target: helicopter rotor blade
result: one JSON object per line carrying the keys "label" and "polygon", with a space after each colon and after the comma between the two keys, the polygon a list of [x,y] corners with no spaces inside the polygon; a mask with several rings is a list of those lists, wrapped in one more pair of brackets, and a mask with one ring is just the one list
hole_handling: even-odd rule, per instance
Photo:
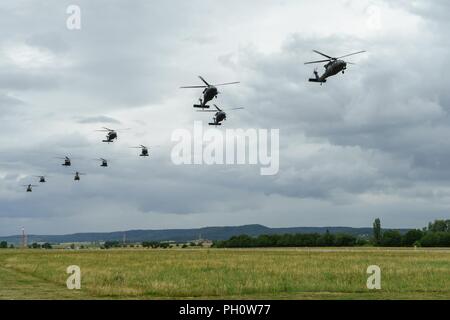
{"label": "helicopter rotor blade", "polygon": [[332,60],[330,59],[326,60],[321,60],[309,62],[304,63],[305,65],[319,63],[329,62]]}
{"label": "helicopter rotor blade", "polygon": [[214,106],[218,111],[222,111],[215,103]]}
{"label": "helicopter rotor blade", "polygon": [[329,59],[333,60],[336,59],[332,57],[320,52],[316,50],[314,50],[312,51],[323,56]]}
{"label": "helicopter rotor blade", "polygon": [[238,110],[244,109],[244,107],[239,107],[237,108],[228,109],[225,111]]}
{"label": "helicopter rotor blade", "polygon": [[183,86],[179,88],[185,89],[194,88],[207,88],[207,86]]}
{"label": "helicopter rotor blade", "polygon": [[208,86],[209,88],[210,85],[202,76],[198,76],[201,80],[201,81],[205,83],[207,87]]}
{"label": "helicopter rotor blade", "polygon": [[217,84],[213,85],[217,87],[218,86],[222,86],[229,85],[238,84],[241,82],[228,82],[230,83],[225,83]]}
{"label": "helicopter rotor blade", "polygon": [[360,51],[358,52],[357,52],[345,55],[337,58],[338,59],[344,58],[350,56],[366,52],[367,51]]}

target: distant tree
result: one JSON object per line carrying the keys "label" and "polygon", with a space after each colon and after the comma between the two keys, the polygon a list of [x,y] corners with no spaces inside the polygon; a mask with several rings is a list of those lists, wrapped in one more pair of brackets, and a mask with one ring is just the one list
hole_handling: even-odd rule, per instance
{"label": "distant tree", "polygon": [[32,242],[31,248],[36,249],[42,248],[41,247],[41,245],[37,244],[39,243],[34,242],[33,244]]}
{"label": "distant tree", "polygon": [[356,241],[355,245],[358,246],[366,246],[370,243],[369,242],[367,239],[360,237],[358,237],[356,240]]}
{"label": "distant tree", "polygon": [[49,243],[44,243],[42,246],[43,249],[52,249],[52,245]]}
{"label": "distant tree", "polygon": [[105,249],[116,248],[120,247],[121,245],[122,244],[118,241],[106,241],[103,246]]}
{"label": "distant tree", "polygon": [[355,236],[347,234],[338,234],[337,236],[336,234],[335,244],[336,246],[341,247],[351,247],[355,245],[357,240]]}
{"label": "distant tree", "polygon": [[426,247],[450,247],[450,233],[448,232],[427,232],[422,238],[420,241],[421,246]]}
{"label": "distant tree", "polygon": [[413,246],[423,237],[424,233],[423,231],[419,230],[411,230],[402,236],[402,238],[401,242],[402,246]]}
{"label": "distant tree", "polygon": [[8,245],[6,241],[1,241],[0,244],[0,249],[4,249],[8,248]]}
{"label": "distant tree", "polygon": [[402,237],[399,231],[393,230],[389,230],[385,232],[384,232],[381,240],[380,245],[386,247],[397,247],[401,246],[402,242]]}
{"label": "distant tree", "polygon": [[335,241],[336,239],[335,235],[331,234],[330,233],[328,229],[327,229],[325,234],[321,235],[318,241],[318,245],[321,246],[328,246],[330,247],[335,245]]}
{"label": "distant tree", "polygon": [[155,241],[145,241],[141,243],[144,248],[156,248],[160,247],[160,243]]}
{"label": "distant tree", "polygon": [[10,244],[9,247],[10,249],[14,249],[14,244]]}
{"label": "distant tree", "polygon": [[[184,244],[182,245],[182,248],[187,248],[188,246],[187,244]],[[217,246],[220,247],[220,246]],[[220,244],[219,245],[220,245]]]}
{"label": "distant tree", "polygon": [[376,218],[373,224],[373,241],[375,245],[379,245],[381,241],[382,237],[381,223],[379,218]]}
{"label": "distant tree", "polygon": [[450,232],[450,220],[436,220],[432,223],[430,222],[428,227],[428,231],[435,232]]}
{"label": "distant tree", "polygon": [[70,246],[70,249],[73,249],[71,250],[75,249],[75,245],[73,242]]}

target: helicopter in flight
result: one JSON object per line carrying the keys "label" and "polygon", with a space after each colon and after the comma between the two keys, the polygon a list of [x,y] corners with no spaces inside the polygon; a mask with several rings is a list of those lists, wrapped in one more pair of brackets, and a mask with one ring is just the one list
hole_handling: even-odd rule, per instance
{"label": "helicopter in flight", "polygon": [[26,192],[32,192],[33,187],[38,187],[37,185],[27,184],[29,185],[24,185],[22,186],[26,187]]}
{"label": "helicopter in flight", "polygon": [[39,178],[39,183],[46,183],[46,176],[35,176],[33,177]]}
{"label": "helicopter in flight", "polygon": [[80,175],[81,176],[82,175],[86,175],[85,173],[81,173],[77,171],[78,172],[73,173],[75,174],[74,179],[74,181],[80,181],[81,179]]}
{"label": "helicopter in flight", "polygon": [[107,132],[105,140],[102,140],[102,142],[105,142],[110,143],[117,139],[118,135],[117,136],[117,131],[106,127],[101,128],[103,129],[97,130],[95,131],[106,132]]}
{"label": "helicopter in flight", "polygon": [[[226,117],[226,112],[218,107],[218,106],[214,104],[214,108],[215,106],[216,110],[207,110],[197,111],[200,112],[215,112],[214,118],[212,123],[209,123],[209,125],[214,126],[220,126],[222,121],[226,120],[227,116]],[[238,107],[240,108],[227,109],[230,110],[236,110],[245,109],[242,107]]]}
{"label": "helicopter in flight", "polygon": [[67,167],[71,166],[71,159],[67,156],[63,157],[57,157],[57,159],[65,160],[63,161],[65,162],[60,165]]}
{"label": "helicopter in flight", "polygon": [[326,71],[320,77],[316,69],[314,72],[315,78],[310,78],[308,82],[316,82],[321,84],[326,83],[328,77],[334,76],[340,72],[344,73],[347,68],[347,64],[353,64],[355,63],[348,62],[340,59],[347,57],[366,52],[367,51],[361,51],[353,53],[338,57],[332,57],[316,50],[312,50],[314,52],[327,58],[327,59],[323,60],[313,61],[304,63],[305,65],[310,64],[323,63],[327,62],[324,67]]}
{"label": "helicopter in flight", "polygon": [[141,152],[139,156],[144,157],[148,157],[149,155],[148,147],[144,146],[145,145],[141,145],[136,147],[130,147],[133,148],[141,149]]}
{"label": "helicopter in flight", "polygon": [[101,162],[100,167],[108,167],[108,160],[107,160],[103,158],[97,158],[99,159],[94,159],[92,160],[96,160]]}
{"label": "helicopter in flight", "polygon": [[239,82],[233,82],[218,84],[212,85],[207,82],[202,76],[198,76],[205,85],[193,86],[185,86],[181,87],[182,89],[189,88],[204,88],[203,93],[203,98],[199,98],[200,104],[194,104],[193,107],[195,108],[199,108],[206,109],[204,108],[209,108],[211,107],[207,105],[207,103],[215,98],[216,98],[219,93],[217,87],[220,86],[236,84],[241,83]]}

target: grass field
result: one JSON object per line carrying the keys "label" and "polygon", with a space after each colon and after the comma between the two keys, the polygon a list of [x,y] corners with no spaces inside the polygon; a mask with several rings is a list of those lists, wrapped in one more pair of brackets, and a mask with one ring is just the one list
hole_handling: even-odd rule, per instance
{"label": "grass field", "polygon": [[[450,250],[386,250],[374,248],[360,249],[258,249],[254,250],[190,249],[145,250],[141,249],[106,250],[82,250],[78,251],[60,250],[0,250],[0,299],[180,299],[187,298],[220,299],[450,299]],[[66,286],[66,268],[70,265],[79,265],[82,273],[82,290],[68,290]],[[366,270],[369,265],[379,265],[382,271],[382,290],[369,290],[365,287],[368,276]]]}

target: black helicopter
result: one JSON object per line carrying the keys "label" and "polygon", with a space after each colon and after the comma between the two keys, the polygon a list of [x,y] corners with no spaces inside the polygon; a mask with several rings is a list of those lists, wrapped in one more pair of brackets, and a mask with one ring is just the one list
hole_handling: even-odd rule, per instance
{"label": "black helicopter", "polygon": [[101,162],[100,167],[108,167],[108,160],[107,160],[103,158],[100,158],[96,159],[92,159],[98,161],[100,161]]}
{"label": "black helicopter", "polygon": [[107,132],[105,140],[102,140],[102,142],[105,142],[110,143],[117,139],[118,135],[117,136],[117,131],[112,129],[106,128],[108,127],[104,127],[101,129],[96,131],[105,132]]}
{"label": "black helicopter", "polygon": [[139,156],[143,157],[147,157],[149,156],[149,152],[147,147],[143,145],[142,145],[135,147],[130,147],[132,148],[136,148],[141,149],[141,154]]}
{"label": "black helicopter", "polygon": [[26,187],[26,192],[32,192],[33,187],[38,187],[37,185],[27,184],[29,185],[24,185],[22,186]]}
{"label": "black helicopter", "polygon": [[46,176],[35,176],[33,177],[39,178],[39,183],[46,183]]}
{"label": "black helicopter", "polygon": [[[227,116],[226,117],[226,112],[218,107],[218,106],[214,104],[214,108],[215,106],[216,110],[207,110],[197,111],[200,112],[216,112],[214,116],[213,121],[212,123],[209,123],[209,125],[214,126],[220,126],[222,121],[226,120]],[[242,107],[238,107],[240,108],[227,109],[230,110],[236,110],[245,109]]]}
{"label": "black helicopter", "polygon": [[347,61],[341,60],[342,58],[362,53],[367,51],[361,51],[349,54],[339,57],[335,58],[315,50],[312,51],[323,56],[328,59],[316,61],[308,62],[304,64],[311,64],[328,62],[324,67],[325,71],[323,75],[319,76],[317,70],[314,71],[315,78],[310,78],[309,81],[312,82],[317,82],[321,84],[325,83],[327,78],[335,75],[341,72],[344,74],[347,68],[347,64],[355,64]]}
{"label": "black helicopter", "polygon": [[219,93],[217,87],[220,86],[236,84],[241,83],[239,82],[234,82],[218,84],[212,85],[207,82],[203,77],[199,76],[201,80],[206,85],[194,86],[184,86],[180,88],[204,88],[203,93],[203,99],[199,98],[200,104],[196,104],[192,107],[197,108],[210,108],[210,106],[206,105],[207,103],[215,98],[216,98]]}
{"label": "black helicopter", "polygon": [[85,173],[81,173],[77,171],[77,172],[74,173],[75,177],[74,175],[74,181],[80,181],[81,179],[80,175],[81,176],[82,175],[86,175]]}
{"label": "black helicopter", "polygon": [[64,161],[64,163],[60,165],[68,167],[71,166],[71,159],[67,156],[64,157],[57,157],[57,159],[65,160]]}

